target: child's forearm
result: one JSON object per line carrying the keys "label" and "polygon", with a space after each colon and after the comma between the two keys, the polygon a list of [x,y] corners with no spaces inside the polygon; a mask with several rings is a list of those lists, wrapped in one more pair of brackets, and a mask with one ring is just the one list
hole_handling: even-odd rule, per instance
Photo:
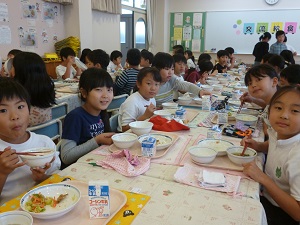
{"label": "child's forearm", "polygon": [[6,181],[7,177],[7,175],[5,175],[1,174],[0,177],[0,197],[2,192],[2,191]]}
{"label": "child's forearm", "polygon": [[266,142],[262,142],[258,143],[258,146],[257,151],[261,152],[266,153],[268,152],[269,142],[270,141],[264,141]]}

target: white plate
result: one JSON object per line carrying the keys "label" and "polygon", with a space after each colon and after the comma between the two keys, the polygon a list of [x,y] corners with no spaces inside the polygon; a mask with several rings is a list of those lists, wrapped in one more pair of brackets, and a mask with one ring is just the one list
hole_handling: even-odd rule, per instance
{"label": "white plate", "polygon": [[173,142],[173,138],[167,135],[162,134],[158,134],[152,133],[150,134],[145,134],[138,137],[139,142],[141,143],[142,141],[150,136],[155,138],[157,141],[158,142],[156,146],[156,150],[162,150],[170,146]]}
{"label": "white plate", "polygon": [[203,139],[205,140],[200,140],[197,144],[202,147],[208,147],[213,149],[217,151],[217,156],[222,156],[227,154],[226,149],[227,151],[227,148],[234,146],[234,144],[228,141],[217,139]]}
{"label": "white plate", "polygon": [[[20,201],[20,205],[22,209],[23,210],[31,214],[33,217],[41,219],[50,219],[57,218],[67,213],[72,210],[79,201],[81,197],[81,194],[79,190],[75,187],[71,185],[60,183],[62,184],[51,184],[38,187],[28,192],[22,197]],[[60,203],[59,202],[55,208],[53,208],[48,205],[45,208],[47,209],[43,212],[39,213],[29,212],[25,207],[26,202],[28,202],[31,195],[33,194],[37,194],[40,193],[42,194],[46,197],[53,197],[58,198],[60,194],[69,194]]]}

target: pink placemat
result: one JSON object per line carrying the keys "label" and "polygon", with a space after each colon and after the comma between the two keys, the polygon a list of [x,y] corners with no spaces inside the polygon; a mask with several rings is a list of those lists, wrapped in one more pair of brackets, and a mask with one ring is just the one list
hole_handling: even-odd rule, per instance
{"label": "pink placemat", "polygon": [[185,150],[192,137],[191,136],[183,135],[179,135],[179,137],[176,143],[171,146],[169,152],[168,150],[167,154],[160,158],[154,159],[151,160],[152,163],[164,164],[173,165],[179,165],[180,161]]}
{"label": "pink placemat", "polygon": [[[195,166],[190,164],[186,164],[182,167],[178,168],[175,174],[174,175],[174,180],[180,183],[186,184],[192,186],[205,189],[229,193],[235,195],[238,189],[240,182],[241,176],[232,175],[227,173],[227,171],[223,170],[218,170],[218,171],[211,169],[210,169],[203,167]],[[200,185],[200,181],[198,179],[199,174],[202,173],[203,170],[205,170],[223,173],[226,179],[226,186],[224,187],[204,187]]]}

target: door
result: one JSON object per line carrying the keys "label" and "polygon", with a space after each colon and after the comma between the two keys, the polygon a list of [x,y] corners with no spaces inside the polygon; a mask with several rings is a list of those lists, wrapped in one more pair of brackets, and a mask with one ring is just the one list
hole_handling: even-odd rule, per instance
{"label": "door", "polygon": [[120,33],[121,51],[123,55],[122,60],[122,65],[125,65],[127,52],[129,49],[133,48],[133,14],[123,14],[121,15],[120,24]]}

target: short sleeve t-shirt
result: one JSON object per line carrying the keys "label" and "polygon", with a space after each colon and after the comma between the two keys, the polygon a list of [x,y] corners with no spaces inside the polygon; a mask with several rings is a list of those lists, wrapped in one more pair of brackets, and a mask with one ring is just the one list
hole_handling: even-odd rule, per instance
{"label": "short sleeve t-shirt", "polygon": [[104,132],[104,124],[102,120],[100,115],[96,116],[94,116],[85,111],[82,107],[78,107],[69,113],[68,113],[66,117],[65,117],[62,136],[62,139],[66,139],[75,141],[78,145],[79,145]]}

